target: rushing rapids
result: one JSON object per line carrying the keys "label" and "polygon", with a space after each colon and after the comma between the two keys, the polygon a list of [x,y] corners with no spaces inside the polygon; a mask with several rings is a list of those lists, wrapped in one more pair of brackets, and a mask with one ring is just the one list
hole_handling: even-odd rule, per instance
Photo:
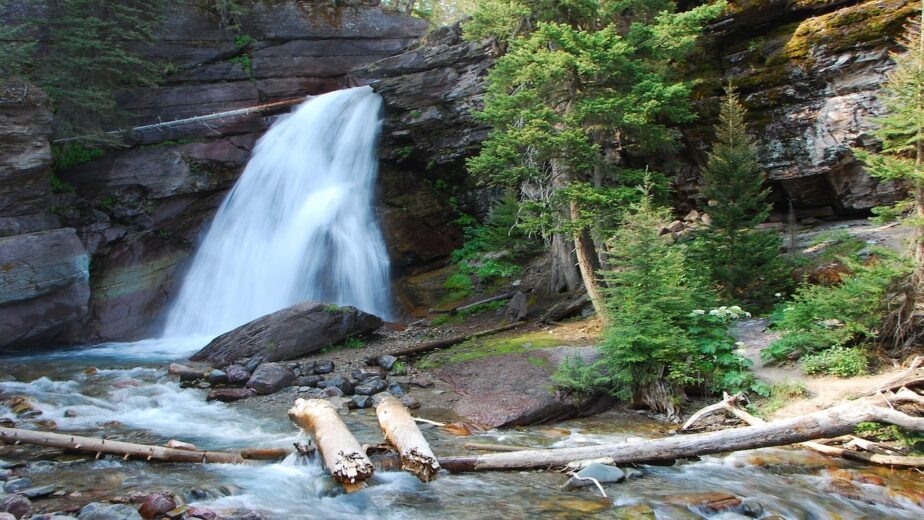
{"label": "rushing rapids", "polygon": [[241,177],[222,204],[195,257],[178,296],[169,313],[164,333],[166,337],[218,335],[256,318],[301,301],[314,300],[350,305],[383,317],[391,316],[388,254],[372,208],[377,167],[375,150],[380,130],[381,98],[368,87],[357,87],[315,97],[275,123],[259,141]]}

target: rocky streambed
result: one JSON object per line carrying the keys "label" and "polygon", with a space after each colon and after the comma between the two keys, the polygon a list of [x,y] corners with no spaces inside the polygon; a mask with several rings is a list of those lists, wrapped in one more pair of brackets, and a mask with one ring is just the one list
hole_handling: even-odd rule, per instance
{"label": "rocky streambed", "polygon": [[[249,465],[197,464],[160,464],[64,453],[55,449],[2,445],[0,477],[4,482],[1,508],[28,519],[32,514],[95,519],[137,518],[159,508],[173,518],[447,518],[721,518],[920,518],[924,511],[924,494],[918,474],[859,466],[794,449],[770,449],[684,461],[672,466],[623,467],[619,482],[603,483],[606,499],[595,486],[566,489],[567,475],[543,471],[505,472],[457,475],[445,473],[432,483],[422,484],[410,475],[395,471],[378,471],[370,488],[344,496],[314,459],[294,456],[280,462]],[[208,340],[185,341],[149,341],[138,344],[104,345],[97,348],[3,360],[5,381],[0,382],[0,416],[5,425],[49,429],[159,445],[175,438],[210,450],[255,446],[287,446],[302,439],[283,412],[297,396],[319,391],[314,387],[288,386],[278,392],[233,403],[205,400],[213,388],[199,388],[167,373],[170,364],[184,359]],[[484,430],[424,427],[424,434],[438,455],[460,454],[470,442],[536,447],[567,447],[670,434],[668,427],[632,412],[611,411],[591,417],[543,425]],[[423,385],[408,387],[408,394],[423,404],[413,414],[444,423],[460,419],[452,409],[453,401],[462,397],[437,377],[444,368],[405,376],[384,373],[383,381],[418,378]],[[332,397],[343,405],[340,414],[361,443],[378,443],[382,437],[372,408],[352,408],[341,396]],[[332,353],[335,377],[339,368],[377,372],[384,369],[351,367],[343,360],[348,353],[357,361],[377,351],[372,347]],[[435,386],[424,389],[426,376]],[[496,403],[483,402],[486,412]]]}

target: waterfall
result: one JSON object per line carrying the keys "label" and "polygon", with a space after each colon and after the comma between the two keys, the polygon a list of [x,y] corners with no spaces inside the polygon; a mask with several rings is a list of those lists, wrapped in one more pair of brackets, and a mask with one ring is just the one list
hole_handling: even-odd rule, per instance
{"label": "waterfall", "polygon": [[276,122],[258,142],[244,172],[219,209],[196,254],[178,296],[167,315],[165,337],[217,335],[266,314],[308,299],[352,306],[385,317],[390,317],[389,262],[383,238],[372,209],[377,168],[376,146],[380,128],[381,98],[367,86],[338,91],[312,98]]}

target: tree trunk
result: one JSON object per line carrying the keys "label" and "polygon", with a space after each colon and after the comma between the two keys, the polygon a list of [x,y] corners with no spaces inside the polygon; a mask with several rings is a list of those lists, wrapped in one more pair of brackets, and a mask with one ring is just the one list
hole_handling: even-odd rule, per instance
{"label": "tree trunk", "polygon": [[246,460],[241,453],[235,452],[208,451],[195,449],[173,448],[138,444],[119,441],[49,432],[0,427],[0,440],[14,444],[23,443],[98,454],[108,454],[122,456],[126,459],[131,458],[169,462],[213,463],[242,463]]}
{"label": "tree trunk", "polygon": [[378,420],[388,442],[398,450],[401,460],[401,469],[412,473],[425,483],[435,479],[440,467],[436,458],[411,415],[401,402],[393,396],[386,396],[379,404],[376,410]]}
{"label": "tree trunk", "polygon": [[552,294],[572,291],[582,285],[581,275],[577,268],[577,261],[575,257],[573,244],[563,234],[554,234],[549,247],[549,261],[548,291]]}
{"label": "tree trunk", "polygon": [[[600,292],[596,274],[599,269],[598,257],[596,248],[587,229],[583,228],[574,232],[575,251],[578,265],[585,288],[597,315],[603,320],[604,324],[607,322],[603,298]],[[570,201],[569,208],[572,221],[579,218],[579,208],[576,201]]]}
{"label": "tree trunk", "polygon": [[924,419],[912,417],[890,409],[855,403],[850,403],[810,414],[760,425],[721,431],[615,444],[557,449],[546,449],[446,458],[440,459],[440,464],[449,471],[507,470],[536,468],[563,467],[570,462],[610,456],[616,464],[645,463],[660,462],[719,453],[793,444],[852,433],[860,422],[878,422],[896,425],[911,431],[924,431]]}
{"label": "tree trunk", "polygon": [[468,334],[455,336],[448,338],[420,344],[419,345],[395,351],[389,352],[387,354],[397,357],[416,355],[442,348],[446,348],[468,340],[493,334],[517,328],[525,324],[527,322],[517,322],[490,329]]}
{"label": "tree trunk", "polygon": [[323,458],[327,469],[334,479],[341,483],[347,492],[357,491],[365,486],[364,481],[373,475],[374,467],[361,446],[342,421],[336,408],[328,400],[312,399],[297,399],[294,405],[288,412],[290,419],[311,434]]}

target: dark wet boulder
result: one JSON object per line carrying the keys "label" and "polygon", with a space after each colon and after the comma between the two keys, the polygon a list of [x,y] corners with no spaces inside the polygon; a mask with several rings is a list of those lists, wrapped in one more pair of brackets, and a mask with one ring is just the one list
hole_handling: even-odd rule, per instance
{"label": "dark wet boulder", "polygon": [[350,381],[339,375],[335,375],[324,381],[320,381],[317,385],[317,387],[322,389],[332,387],[338,388],[340,390],[346,395],[353,394],[354,390],[354,386]]}
{"label": "dark wet boulder", "polygon": [[351,378],[357,382],[362,382],[373,377],[385,378],[387,374],[386,370],[380,367],[365,367],[351,371]]}
{"label": "dark wet boulder", "polygon": [[82,508],[78,516],[78,520],[142,520],[141,515],[132,506],[124,504],[114,504],[90,503]]}
{"label": "dark wet boulder", "polygon": [[376,364],[384,369],[389,370],[393,367],[397,360],[398,359],[394,356],[386,354],[376,358]]}
{"label": "dark wet boulder", "polygon": [[289,360],[303,356],[340,342],[351,336],[360,336],[373,332],[382,326],[383,322],[380,318],[349,306],[343,307],[315,302],[302,302],[252,321],[218,337],[189,359],[196,361],[205,361],[220,368],[247,357],[261,356],[265,362]]}
{"label": "dark wet boulder", "polygon": [[206,376],[207,381],[212,385],[223,385],[229,382],[228,376],[226,372],[218,369],[214,369],[209,372]]}
{"label": "dark wet boulder", "polygon": [[300,376],[295,379],[292,384],[293,386],[306,387],[317,387],[319,383],[323,381],[323,377],[314,375],[310,375],[308,376]]}
{"label": "dark wet boulder", "polygon": [[580,470],[564,484],[563,489],[569,490],[587,486],[594,485],[594,480],[602,484],[622,482],[626,477],[624,472],[617,467],[607,465],[599,463],[591,463]]}
{"label": "dark wet boulder", "polygon": [[8,513],[18,519],[24,518],[28,518],[32,511],[32,505],[30,500],[23,495],[15,494],[9,494],[0,501],[0,512]]}
{"label": "dark wet boulder", "polygon": [[324,374],[328,374],[333,372],[335,367],[334,362],[326,360],[324,361],[319,361],[315,363],[314,373],[319,375]]}
{"label": "dark wet boulder", "polygon": [[237,364],[232,364],[226,368],[225,372],[227,379],[227,384],[235,386],[242,386],[250,379],[251,373],[242,366]]}
{"label": "dark wet boulder", "polygon": [[288,386],[294,381],[295,377],[294,373],[285,364],[279,363],[263,363],[256,369],[247,383],[246,387],[254,390],[258,395],[268,395],[276,392]]}
{"label": "dark wet boulder", "polygon": [[408,391],[408,387],[407,383],[397,382],[393,382],[388,385],[387,390],[393,395],[400,398],[406,395]]}
{"label": "dark wet boulder", "polygon": [[145,519],[152,519],[160,516],[176,508],[177,506],[175,499],[167,493],[154,493],[145,497],[137,512]]}
{"label": "dark wet boulder", "polygon": [[256,396],[257,392],[250,388],[222,388],[212,390],[208,395],[206,399],[208,401],[232,402]]}
{"label": "dark wet boulder", "polygon": [[366,381],[362,384],[355,387],[354,390],[355,394],[370,396],[385,391],[387,387],[387,383],[380,379],[371,379]]}
{"label": "dark wet boulder", "polygon": [[352,404],[350,404],[351,409],[352,408],[364,409],[372,406],[372,397],[365,395],[355,395],[352,399]]}

